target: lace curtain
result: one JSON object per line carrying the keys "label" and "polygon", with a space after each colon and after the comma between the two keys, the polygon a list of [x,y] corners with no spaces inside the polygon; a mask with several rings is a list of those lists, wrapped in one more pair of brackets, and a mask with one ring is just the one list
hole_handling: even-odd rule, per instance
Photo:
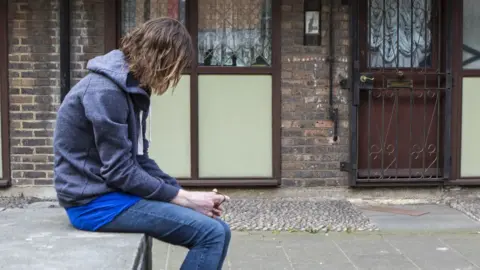
{"label": "lace curtain", "polygon": [[198,60],[200,65],[211,66],[247,66],[258,65],[267,66],[271,65],[271,0],[199,0]]}
{"label": "lace curtain", "polygon": [[[271,51],[272,29],[271,0],[194,0],[198,2],[198,51],[198,65],[213,66],[270,66],[272,59]],[[186,19],[186,0],[122,0],[122,31],[123,35],[135,26],[142,23],[151,18],[162,16],[174,17],[185,23]]]}
{"label": "lace curtain", "polygon": [[377,68],[408,68],[412,67],[416,68],[431,67],[431,29],[430,25],[431,17],[431,9],[432,5],[431,0],[370,0],[369,29],[369,40],[370,52],[369,59],[370,67]]}

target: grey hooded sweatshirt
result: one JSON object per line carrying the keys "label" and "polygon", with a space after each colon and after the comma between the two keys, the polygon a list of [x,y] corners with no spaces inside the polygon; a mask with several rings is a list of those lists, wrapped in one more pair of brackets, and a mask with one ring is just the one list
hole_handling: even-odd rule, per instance
{"label": "grey hooded sweatshirt", "polygon": [[145,90],[139,87],[137,82],[130,74],[122,52],[117,49],[105,55],[97,57],[88,62],[89,74],[73,87],[62,103],[58,112],[54,138],[54,152],[55,156],[54,177],[55,187],[60,205],[66,208],[85,204],[106,193],[120,191],[153,200],[170,201],[177,195],[180,188],[176,180],[162,171],[153,160],[148,157],[148,141],[145,136],[146,125],[150,104],[150,97]]}

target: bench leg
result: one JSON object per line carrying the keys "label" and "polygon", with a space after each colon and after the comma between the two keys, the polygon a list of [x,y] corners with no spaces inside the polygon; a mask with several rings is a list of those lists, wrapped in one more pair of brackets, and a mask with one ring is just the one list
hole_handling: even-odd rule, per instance
{"label": "bench leg", "polygon": [[145,242],[146,240],[145,247],[145,258],[144,256],[145,263],[144,261],[145,270],[151,270],[153,269],[152,264],[153,264],[152,253],[152,248],[153,242],[152,237],[145,235]]}

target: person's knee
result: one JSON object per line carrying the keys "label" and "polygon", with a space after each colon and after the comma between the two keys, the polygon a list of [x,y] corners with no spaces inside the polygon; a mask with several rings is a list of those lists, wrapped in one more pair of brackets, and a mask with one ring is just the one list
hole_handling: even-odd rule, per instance
{"label": "person's knee", "polygon": [[[224,243],[227,235],[227,232],[224,226],[219,222],[213,219],[212,218],[208,225],[205,226],[208,228],[205,232],[205,237],[203,237],[204,240],[210,244],[215,243]],[[229,229],[228,232],[229,234]]]}
{"label": "person's knee", "polygon": [[224,226],[218,222],[214,222],[215,224],[216,225],[212,226],[212,231],[211,233],[213,237],[217,237],[221,239],[225,239],[225,237],[227,233]]}
{"label": "person's knee", "polygon": [[229,241],[231,237],[231,230],[229,225],[223,221],[220,220],[219,223],[221,223],[221,224],[224,229],[225,233],[225,237],[226,241]]}

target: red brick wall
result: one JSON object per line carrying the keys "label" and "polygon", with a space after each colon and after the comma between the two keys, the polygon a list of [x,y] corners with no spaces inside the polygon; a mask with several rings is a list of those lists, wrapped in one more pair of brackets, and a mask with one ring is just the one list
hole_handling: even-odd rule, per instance
{"label": "red brick wall", "polygon": [[[59,105],[60,96],[59,65],[59,27],[58,0],[9,0],[9,52],[10,104],[10,133],[12,180],[13,185],[52,185],[53,167],[52,135],[55,124],[56,111]],[[103,1],[85,0],[77,0],[72,3],[72,85],[84,76],[86,61],[93,56],[103,53]]]}
{"label": "red brick wall", "polygon": [[[329,91],[329,65],[325,60],[328,56],[328,32],[329,0],[323,0],[323,8],[321,16],[322,42],[321,46],[303,46],[304,16],[304,8],[303,1],[297,0],[282,0],[282,158],[283,162],[282,167],[283,185],[290,186],[307,186],[346,185],[347,174],[339,171],[339,162],[348,160],[348,91],[339,88],[340,75],[347,78],[347,59],[349,51],[348,14],[348,7],[341,6],[340,1],[335,1],[333,16],[334,22],[335,55],[334,74],[334,104],[339,110],[339,141],[332,143],[332,123],[329,119],[328,109]],[[313,65],[315,61],[318,66],[318,74],[317,87],[313,87]]]}

